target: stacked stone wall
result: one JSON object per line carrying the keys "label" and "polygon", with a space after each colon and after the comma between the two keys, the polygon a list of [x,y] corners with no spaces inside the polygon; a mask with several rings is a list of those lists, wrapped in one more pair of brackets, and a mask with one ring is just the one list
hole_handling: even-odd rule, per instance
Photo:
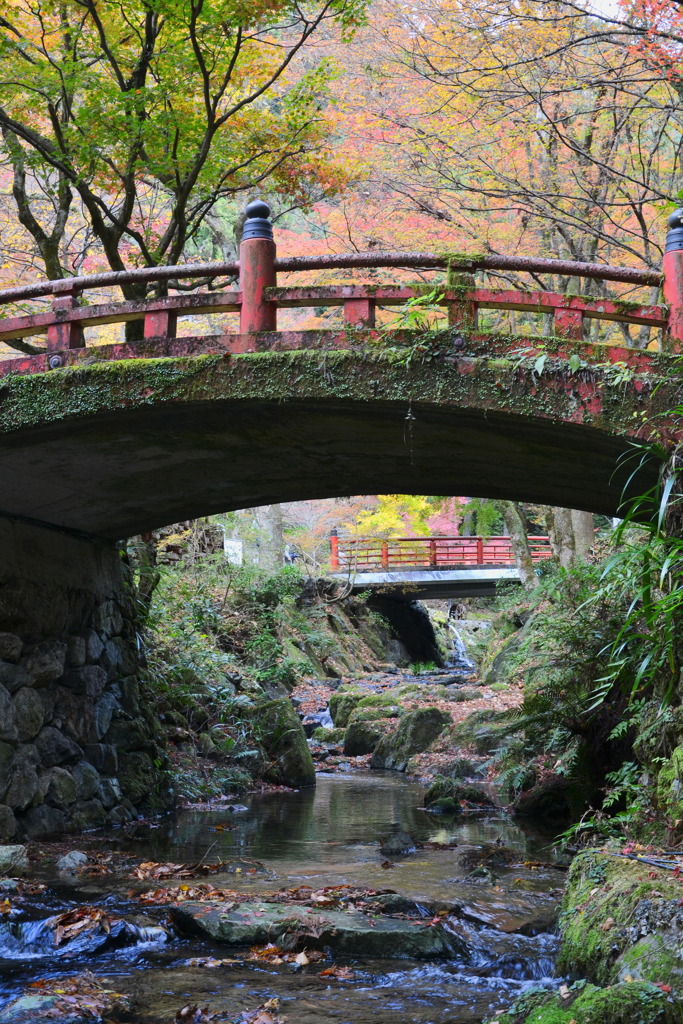
{"label": "stacked stone wall", "polygon": [[167,799],[158,721],[141,697],[146,677],[139,658],[135,608],[125,565],[116,545],[12,520],[0,518],[0,841],[124,823],[148,808],[159,810]]}

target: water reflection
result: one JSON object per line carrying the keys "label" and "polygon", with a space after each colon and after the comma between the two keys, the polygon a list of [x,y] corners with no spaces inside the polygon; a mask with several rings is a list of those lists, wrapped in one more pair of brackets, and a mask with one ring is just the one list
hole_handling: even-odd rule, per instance
{"label": "water reflection", "polygon": [[[400,827],[419,842],[457,842],[462,845],[486,842],[501,842],[517,851],[521,858],[548,859],[551,855],[547,838],[521,829],[502,815],[472,818],[442,818],[427,814],[423,809],[424,787],[390,771],[319,777],[315,789],[255,795],[247,799],[247,811],[184,811],[172,822],[142,838],[146,854],[156,860],[172,859],[193,862],[205,857],[208,848],[212,860],[243,856],[263,860],[280,874],[291,865],[353,864],[376,861],[378,841]],[[214,831],[218,827],[228,827],[230,831]]]}
{"label": "water reflection", "polygon": [[[147,921],[139,921],[140,941],[123,949],[73,946],[71,960],[42,944],[44,918],[77,903],[97,903],[130,920],[141,910],[128,896],[129,880],[81,880],[55,882],[33,910],[34,924],[5,926],[4,961],[0,963],[0,991],[10,996],[39,976],[89,969],[135,997],[137,1024],[168,1024],[186,1002],[210,1003],[211,1011],[235,1017],[277,995],[282,1013],[297,1024],[472,1024],[488,1019],[532,984],[558,984],[551,979],[556,940],[545,925],[563,877],[555,868],[519,866],[524,860],[549,858],[547,839],[524,831],[501,815],[476,818],[433,818],[422,809],[423,787],[393,772],[321,777],[315,790],[254,795],[241,810],[188,811],[132,836],[122,832],[116,846],[143,859],[192,863],[244,857],[264,861],[268,875],[211,876],[215,885],[258,891],[303,884],[318,886],[343,883],[394,890],[422,902],[445,900],[454,910],[447,924],[468,944],[468,960],[428,964],[410,961],[353,959],[354,981],[345,983],[320,977],[320,965],[312,964],[300,971],[237,959],[219,970],[201,969],[186,962],[195,956],[232,957],[234,952],[200,939],[176,939],[165,944],[145,941]],[[469,868],[458,859],[463,845],[500,842],[515,852],[515,866],[495,868],[499,883],[476,886],[465,878]],[[458,843],[456,849],[420,849],[385,869],[378,841],[396,829],[407,831],[418,843]]]}

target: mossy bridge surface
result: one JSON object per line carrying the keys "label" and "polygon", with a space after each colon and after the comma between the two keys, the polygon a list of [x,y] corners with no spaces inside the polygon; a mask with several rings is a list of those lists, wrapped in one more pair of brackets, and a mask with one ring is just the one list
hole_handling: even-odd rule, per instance
{"label": "mossy bridge surface", "polygon": [[[634,444],[675,433],[677,425],[667,411],[678,403],[674,369],[682,334],[678,300],[681,252],[667,252],[663,274],[551,260],[446,256],[400,253],[277,260],[265,204],[252,204],[238,264],[195,265],[96,275],[9,289],[0,295],[5,303],[51,298],[51,308],[0,320],[0,338],[22,347],[25,354],[0,362],[0,514],[99,538],[120,538],[194,516],[277,501],[365,493],[446,493],[509,498],[617,514],[625,481],[632,475]],[[609,301],[559,293],[475,288],[473,272],[508,273],[514,270],[617,281],[650,288],[663,282],[667,306]],[[448,321],[441,330],[391,331],[375,327],[375,311],[425,294],[425,285],[358,283],[363,271],[394,267],[395,273],[448,271],[431,298],[447,311]],[[478,329],[479,310],[490,308],[538,313],[555,326],[552,336],[493,334]],[[584,341],[584,325],[595,319],[644,326],[659,339],[657,351]],[[278,308],[342,306],[344,323],[332,330],[276,330]],[[239,311],[238,332],[177,337],[178,316]],[[85,344],[83,329],[104,323],[141,321],[140,339],[114,344]],[[306,272],[340,269],[356,276],[350,284],[277,287],[276,272]],[[153,283],[159,295],[111,302],[112,287],[140,288],[143,297]],[[238,281],[225,289],[168,293],[186,280],[215,287],[220,278]],[[646,464],[631,482],[641,490],[653,481]],[[84,295],[107,289],[108,302],[84,305]],[[45,348],[25,340],[45,333]]]}

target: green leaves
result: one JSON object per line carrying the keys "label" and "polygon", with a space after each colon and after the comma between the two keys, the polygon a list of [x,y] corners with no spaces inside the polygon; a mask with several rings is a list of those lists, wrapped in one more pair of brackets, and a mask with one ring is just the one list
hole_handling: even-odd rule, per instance
{"label": "green leaves", "polygon": [[[13,0],[0,29],[0,127],[16,139],[40,181],[57,170],[81,197],[83,211],[112,269],[122,269],[126,262],[153,265],[177,262],[215,204],[255,186],[283,196],[289,205],[306,205],[311,196],[332,195],[345,180],[343,166],[336,163],[330,147],[330,125],[321,112],[327,103],[327,84],[337,71],[331,61],[301,61],[300,52],[324,21],[336,18],[346,34],[363,21],[366,0],[337,0],[308,7],[305,12],[289,0],[123,0],[116,4],[82,0]],[[40,210],[39,189],[32,201]]]}

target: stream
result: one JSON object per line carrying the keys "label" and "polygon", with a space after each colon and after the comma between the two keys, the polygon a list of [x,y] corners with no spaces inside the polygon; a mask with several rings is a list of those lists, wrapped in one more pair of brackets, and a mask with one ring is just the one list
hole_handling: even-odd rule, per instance
{"label": "stream", "polygon": [[[184,811],[173,818],[74,840],[72,847],[87,851],[109,849],[139,859],[192,863],[250,858],[262,862],[264,871],[214,875],[201,881],[256,894],[284,888],[344,885],[394,890],[421,903],[442,900],[458,904],[459,911],[448,919],[448,926],[468,943],[468,960],[431,961],[334,958],[337,965],[350,964],[354,976],[348,982],[319,975],[326,963],[276,965],[243,959],[248,951],[164,932],[159,925],[169,925],[166,909],[141,906],[134,893],[157,886],[131,883],[130,874],[87,878],[58,875],[53,862],[32,870],[31,879],[47,884],[46,890],[20,904],[19,916],[0,922],[0,1006],[5,1006],[37,978],[70,976],[87,969],[106,981],[109,987],[133,997],[134,1013],[124,1019],[144,1024],[171,1024],[185,1003],[207,1004],[220,1020],[230,1020],[276,996],[289,1024],[386,1024],[400,1022],[473,1024],[490,1019],[531,984],[560,985],[553,968],[556,942],[551,926],[565,875],[551,863],[551,838],[522,829],[501,814],[453,818],[431,816],[422,809],[424,787],[396,773],[361,771],[319,778],[315,790],[272,792],[246,797],[243,805]],[[123,947],[114,933],[106,941],[87,932],[56,949],[44,920],[86,903],[131,922]],[[466,879],[471,868],[457,861],[462,846],[500,844],[514,851],[514,864],[494,868],[494,880]],[[448,848],[423,847],[383,868],[378,841],[400,828],[419,843],[449,844]],[[210,969],[187,962],[200,956],[233,961]]]}

